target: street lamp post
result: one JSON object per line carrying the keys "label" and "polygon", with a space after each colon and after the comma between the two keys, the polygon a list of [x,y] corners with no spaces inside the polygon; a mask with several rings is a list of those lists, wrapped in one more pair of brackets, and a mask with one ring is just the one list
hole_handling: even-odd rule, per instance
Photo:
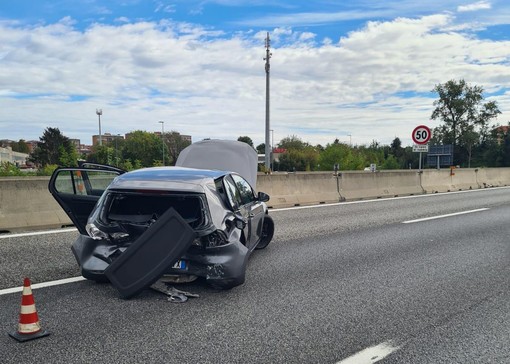
{"label": "street lamp post", "polygon": [[162,142],[162,159],[163,167],[165,164],[165,159],[164,148],[165,145],[164,140],[164,121],[157,121],[162,124],[162,132],[161,136]]}
{"label": "street lamp post", "polygon": [[99,145],[102,146],[102,142],[101,125],[101,121],[102,109],[96,109],[96,114],[98,115],[99,123]]}

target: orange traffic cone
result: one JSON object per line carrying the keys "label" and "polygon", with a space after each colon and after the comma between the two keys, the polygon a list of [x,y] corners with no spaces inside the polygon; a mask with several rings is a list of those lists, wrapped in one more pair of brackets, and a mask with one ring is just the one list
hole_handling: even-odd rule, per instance
{"label": "orange traffic cone", "polygon": [[49,335],[49,332],[42,330],[40,326],[37,312],[35,306],[35,302],[33,297],[29,278],[25,278],[23,287],[21,307],[19,319],[18,332],[9,333],[9,335],[20,342],[31,340]]}

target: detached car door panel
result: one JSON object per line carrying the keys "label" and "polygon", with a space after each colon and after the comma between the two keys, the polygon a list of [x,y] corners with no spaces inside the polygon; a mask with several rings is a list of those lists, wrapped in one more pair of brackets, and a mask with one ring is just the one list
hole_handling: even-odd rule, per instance
{"label": "detached car door panel", "polygon": [[110,281],[117,289],[123,298],[128,298],[137,294],[160,278],[168,268],[174,264],[190,247],[195,237],[195,232],[171,206],[157,221],[153,224],[121,255],[105,269],[105,274]]}

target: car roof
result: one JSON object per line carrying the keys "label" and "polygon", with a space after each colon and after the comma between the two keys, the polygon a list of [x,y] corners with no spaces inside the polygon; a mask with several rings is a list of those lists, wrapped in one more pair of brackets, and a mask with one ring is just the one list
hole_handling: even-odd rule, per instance
{"label": "car roof", "polygon": [[145,168],[136,170],[119,175],[110,185],[108,189],[123,189],[154,188],[159,189],[182,190],[201,192],[197,187],[213,183],[215,179],[222,177],[230,173],[226,171],[199,169],[180,167],[153,167],[151,168]]}

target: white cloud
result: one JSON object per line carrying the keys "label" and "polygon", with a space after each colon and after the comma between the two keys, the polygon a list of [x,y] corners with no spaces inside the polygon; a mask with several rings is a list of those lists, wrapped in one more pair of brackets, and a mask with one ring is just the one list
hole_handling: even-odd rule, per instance
{"label": "white cloud", "polygon": [[121,23],[128,23],[130,22],[129,18],[125,17],[119,17],[113,20],[116,22]]}
{"label": "white cloud", "polygon": [[158,1],[156,4],[155,12],[174,13],[176,12],[175,5],[173,4],[165,4],[164,2]]}
{"label": "white cloud", "polygon": [[480,2],[473,3],[466,5],[462,5],[457,7],[457,11],[460,12],[469,12],[474,11],[491,9],[491,3],[487,1],[478,1]]}
{"label": "white cloud", "polygon": [[294,26],[315,25],[343,21],[349,21],[363,19],[368,19],[371,17],[375,17],[388,16],[391,12],[387,10],[380,11],[349,11],[326,13],[315,12],[305,13],[298,13],[278,15],[269,15],[258,18],[256,18],[233,22],[235,24],[241,24],[246,26],[273,27],[278,26],[285,27]]}
{"label": "white cloud", "polygon": [[[263,142],[265,109],[264,32],[240,32],[228,39],[221,30],[209,30],[196,25],[163,21],[158,23],[146,22],[112,25],[95,24],[83,31],[75,29],[71,18],[54,24],[23,27],[18,24],[0,23],[0,136],[12,139],[38,139],[47,126],[57,127],[68,136],[91,144],[91,135],[98,131],[96,108],[103,108],[102,131],[114,134],[140,129],[156,131],[160,128],[159,120],[165,120],[165,129],[192,135],[195,141],[206,137],[234,139],[241,135],[248,135],[257,143]],[[415,19],[401,18],[384,22],[370,22],[363,28],[349,34],[336,43],[325,41],[318,45],[313,43],[314,33],[297,32],[291,28],[278,28],[271,32],[273,43],[271,65],[271,124],[276,142],[282,138],[294,134],[311,143],[327,144],[338,138],[345,141],[350,133],[354,144],[367,144],[374,140],[389,144],[396,135],[410,145],[410,134],[414,126],[425,123],[434,128],[438,123],[428,121],[432,110],[432,89],[435,84],[462,78],[491,92],[507,90],[496,98],[504,114],[498,120],[505,124],[510,114],[510,62],[508,52],[510,42],[478,39],[448,29],[454,20],[451,16],[442,14]]]}

